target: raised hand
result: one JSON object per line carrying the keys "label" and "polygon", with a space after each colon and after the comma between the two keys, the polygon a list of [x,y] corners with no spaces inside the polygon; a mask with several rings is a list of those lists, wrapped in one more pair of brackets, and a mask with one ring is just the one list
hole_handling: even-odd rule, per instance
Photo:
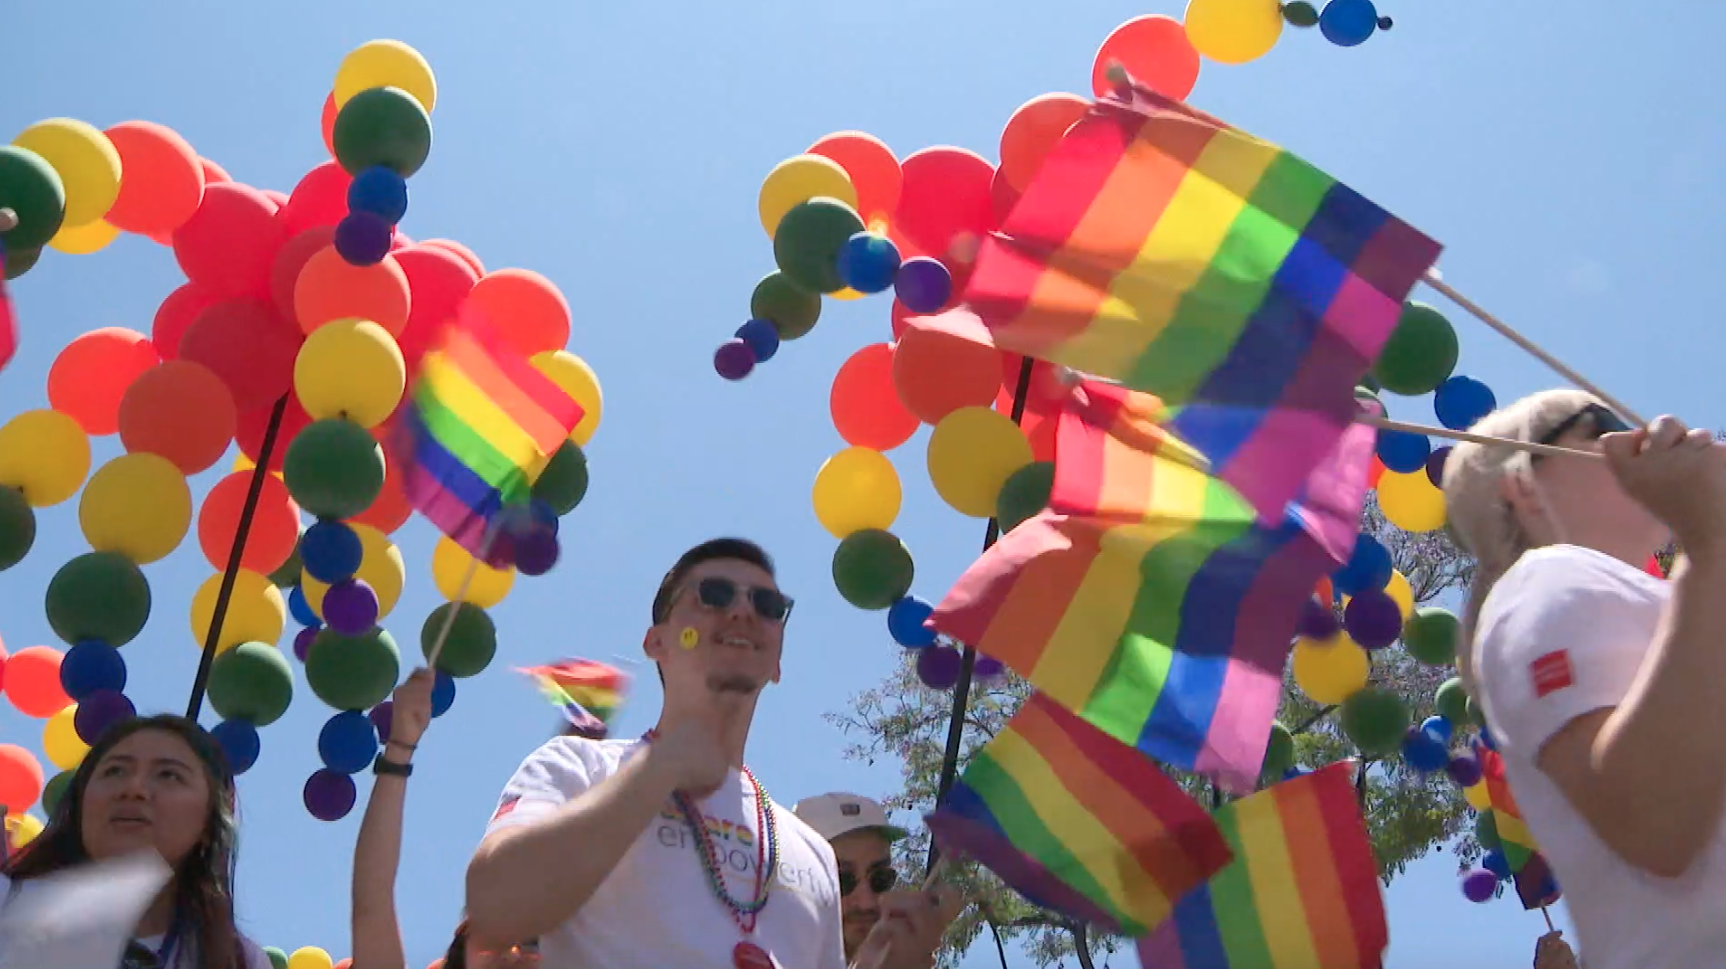
{"label": "raised hand", "polygon": [[422,668],[414,671],[394,692],[392,698],[390,742],[411,747],[418,743],[427,728],[432,717],[431,695],[435,682],[434,674],[428,669]]}
{"label": "raised hand", "polygon": [[1686,551],[1712,554],[1726,551],[1726,453],[1715,444],[1712,433],[1704,429],[1690,429],[1674,417],[1662,416],[1645,429],[1602,436],[1602,447],[1612,471],[1626,492],[1672,530]]}

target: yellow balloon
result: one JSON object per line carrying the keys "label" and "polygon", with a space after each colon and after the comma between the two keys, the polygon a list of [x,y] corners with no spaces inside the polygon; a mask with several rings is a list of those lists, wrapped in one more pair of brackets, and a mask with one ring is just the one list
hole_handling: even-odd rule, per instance
{"label": "yellow balloon", "polygon": [[774,237],[779,223],[793,207],[818,196],[834,198],[844,202],[854,210],[858,204],[857,193],[848,173],[837,163],[823,156],[804,153],[781,162],[766,177],[760,191],[758,206],[761,222],[770,239]]}
{"label": "yellow balloon", "polygon": [[1279,38],[1283,28],[1283,18],[1278,0],[1189,0],[1183,19],[1188,40],[1199,53],[1221,63],[1240,64],[1255,60],[1271,50]]}
{"label": "yellow balloon", "polygon": [[1390,524],[1409,532],[1422,533],[1440,529],[1446,524],[1446,512],[1442,492],[1432,484],[1424,469],[1408,474],[1386,471],[1380,478],[1377,488],[1378,505]]}
{"label": "yellow balloon", "polygon": [[[218,653],[244,642],[277,643],[285,627],[288,612],[285,600],[281,592],[267,576],[248,570],[240,570],[237,575],[217,645]],[[208,578],[193,596],[190,616],[194,645],[201,650],[207,638],[223,576],[216,574]]]}
{"label": "yellow balloon", "polygon": [[48,162],[61,177],[65,188],[66,203],[63,225],[78,227],[101,220],[113,205],[119,193],[122,174],[121,158],[113,144],[102,131],[87,123],[67,118],[53,118],[29,126],[12,143],[34,152]]}
{"label": "yellow balloon", "polygon": [[1478,782],[1473,785],[1464,789],[1465,800],[1469,806],[1478,811],[1484,811],[1491,806],[1489,789],[1484,782]]}
{"label": "yellow balloon", "polygon": [[1293,675],[1297,685],[1313,702],[1323,705],[1339,704],[1366,685],[1370,669],[1370,662],[1366,652],[1343,633],[1323,642],[1302,637],[1293,648]]}
{"label": "yellow balloon", "polygon": [[0,485],[18,488],[32,507],[49,507],[65,501],[77,493],[90,469],[91,455],[88,437],[74,419],[56,411],[44,409],[22,412],[0,427]]}
{"label": "yellow balloon", "polygon": [[[255,462],[242,452],[238,452],[235,457],[232,468],[233,472],[244,472],[253,470],[256,466]],[[270,473],[281,480],[283,474],[282,470],[278,468]]]}
{"label": "yellow balloon", "polygon": [[515,576],[514,569],[498,570],[481,563],[463,592],[463,585],[474,565],[474,558],[463,548],[447,537],[441,537],[434,549],[431,564],[435,587],[446,600],[455,601],[460,593],[460,599],[484,609],[490,609],[502,601],[511,590]]}
{"label": "yellow balloon", "polygon": [[595,372],[583,359],[565,351],[556,350],[539,353],[531,358],[531,363],[578,403],[585,413],[570,435],[570,439],[585,447],[597,429],[603,410],[603,392]]}
{"label": "yellow balloon", "polygon": [[119,236],[119,229],[100,219],[80,226],[63,226],[48,243],[49,248],[72,255],[92,254],[105,248]]}
{"label": "yellow balloon", "polygon": [[333,961],[328,952],[318,947],[304,947],[292,953],[288,958],[287,965],[288,969],[332,969]]}
{"label": "yellow balloon", "polygon": [[30,814],[10,814],[5,817],[3,824],[11,851],[16,852],[32,842],[44,829],[45,825],[43,821]]}
{"label": "yellow balloon", "polygon": [[362,45],[346,55],[337,72],[332,96],[338,109],[356,94],[377,87],[396,87],[413,96],[428,113],[432,111],[436,101],[437,85],[430,65],[418,51],[404,43],[393,40],[373,40]]}
{"label": "yellow balloon", "polygon": [[847,287],[845,287],[833,293],[829,294],[833,299],[840,301],[854,301],[862,299],[866,295]]}
{"label": "yellow balloon", "polygon": [[1007,416],[988,407],[972,406],[957,409],[945,417],[934,428],[927,447],[928,474],[937,492],[944,501],[962,514],[985,519],[994,516],[1000,491],[1011,473],[1033,462],[1031,446],[1023,431]]}
{"label": "yellow balloon", "polygon": [[85,538],[94,550],[116,552],[141,565],[158,561],[174,551],[185,537],[192,519],[192,498],[185,476],[170,460],[151,453],[140,452],[117,456],[95,472],[84,491],[79,504],[79,520]]}
{"label": "yellow balloon", "polygon": [[[374,527],[356,522],[347,522],[359,538],[362,546],[362,561],[355,575],[373,589],[379,601],[378,617],[380,621],[389,615],[399,600],[405,585],[405,561],[399,549],[385,534]],[[308,604],[318,616],[322,617],[322,603],[329,586],[302,572],[301,587]]]}
{"label": "yellow balloon", "polygon": [[1393,570],[1393,574],[1384,591],[1398,605],[1401,615],[1405,621],[1413,615],[1415,607],[1413,590],[1407,578],[1399,571]]}
{"label": "yellow balloon", "polygon": [[400,402],[406,385],[405,362],[397,341],[382,326],[366,320],[346,319],[328,323],[308,336],[298,352],[294,369],[294,388],[308,415],[314,420],[341,417],[371,429],[390,417]]}
{"label": "yellow balloon", "polygon": [[78,705],[74,703],[49,717],[44,726],[43,739],[44,752],[50,761],[62,771],[75,769],[90,749],[77,732],[73,721]]}
{"label": "yellow balloon", "polygon": [[813,488],[812,500],[818,521],[836,538],[842,539],[857,531],[868,529],[888,530],[901,510],[902,489],[899,477],[891,461],[880,452],[865,447],[850,447],[829,458],[818,471]]}

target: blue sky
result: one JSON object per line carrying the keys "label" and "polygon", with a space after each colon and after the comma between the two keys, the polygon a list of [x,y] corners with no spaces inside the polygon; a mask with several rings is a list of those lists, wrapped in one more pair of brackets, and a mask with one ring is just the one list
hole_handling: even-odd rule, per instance
{"label": "blue sky", "polygon": [[[842,446],[825,412],[835,369],[857,347],[889,337],[884,299],[827,307],[819,327],[739,385],[712,375],[711,350],[745,318],[750,287],[773,263],[756,217],[756,188],[770,167],[830,131],[857,127],[882,137],[899,153],[949,143],[994,155],[1002,124],[1019,103],[1048,91],[1086,92],[1094,50],[1114,25],[1145,12],[1181,13],[1176,3],[879,0],[871,4],[363,4],[305,0],[289,7],[192,1],[153,5],[64,1],[8,5],[0,137],[44,117],[73,116],[103,127],[136,117],[171,125],[241,182],[285,191],[324,157],[317,117],[342,54],[372,37],[397,37],[421,49],[440,79],[432,159],[415,178],[404,232],[463,240],[492,267],[527,266],[557,281],[576,310],[570,349],[594,365],[605,388],[605,419],[589,449],[593,489],[564,527],[565,559],[548,577],[522,581],[494,614],[504,643],[494,668],[468,682],[423,743],[412,785],[399,901],[413,967],[440,953],[460,908],[461,872],[504,780],[555,723],[510,667],[568,655],[637,655],[654,584],[678,551],[714,534],[747,534],[771,548],[799,607],[782,686],[766,694],[750,748],[751,763],[781,802],[832,789],[890,790],[897,768],[841,761],[842,737],[819,718],[879,681],[898,659],[880,618],[845,606],[828,578],[833,542],[813,519],[808,490],[821,460]],[[1444,242],[1446,279],[1638,408],[1719,426],[1708,361],[1720,343],[1709,291],[1726,204],[1714,164],[1726,151],[1726,125],[1701,92],[1721,88],[1716,45],[1726,13],[1702,3],[1663,9],[1585,0],[1562,6],[1384,0],[1396,28],[1348,51],[1292,29],[1269,56],[1247,66],[1204,65],[1192,102],[1310,159]],[[299,680],[294,708],[263,734],[263,759],[241,782],[244,823],[240,908],[245,929],[263,944],[347,952],[346,880],[359,811],[335,825],[314,821],[300,805],[325,710]],[[129,236],[92,257],[53,253],[14,287],[25,347],[0,378],[0,416],[45,405],[44,377],[56,352],[78,333],[106,325],[148,330],[156,304],[182,280],[168,250]],[[1433,856],[1390,889],[1391,969],[1526,961],[1543,923],[1510,900],[1476,907],[1461,899],[1448,855]],[[181,710],[197,661],[186,610],[208,567],[191,541],[147,572],[157,598],[150,626],[125,652],[141,709]],[[974,556],[983,525],[946,509],[926,481],[922,434],[894,454],[908,493],[896,530],[917,554],[919,594],[936,598]],[[72,502],[41,515],[39,543],[25,565],[0,575],[0,634],[11,649],[52,640],[40,606],[49,576],[84,547]],[[1510,398],[1557,381],[1486,328],[1453,314],[1463,338],[1462,368]],[[433,529],[420,519],[396,534],[410,567],[407,592],[385,625],[410,644],[438,599],[429,575]],[[39,748],[41,725],[0,709],[0,740]],[[658,700],[649,675],[621,729],[644,729]],[[1392,403],[1397,416],[1430,421],[1429,401]],[[97,463],[119,452],[111,437],[97,442]],[[229,465],[193,481],[200,496]],[[994,964],[980,946],[965,965]]]}

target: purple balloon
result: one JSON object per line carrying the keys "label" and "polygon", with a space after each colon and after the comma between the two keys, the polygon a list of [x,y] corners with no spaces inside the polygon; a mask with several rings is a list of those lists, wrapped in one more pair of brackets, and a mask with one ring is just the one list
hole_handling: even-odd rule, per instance
{"label": "purple balloon", "polygon": [[124,694],[110,690],[99,690],[90,694],[78,704],[74,717],[75,732],[87,745],[94,745],[108,729],[135,716],[136,712],[133,703]]}
{"label": "purple balloon", "polygon": [[529,576],[539,576],[549,572],[559,559],[560,547],[556,534],[548,528],[539,528],[516,539],[514,549],[515,565],[518,571]]}
{"label": "purple balloon", "polygon": [[746,342],[737,337],[720,345],[714,355],[714,369],[722,378],[732,381],[742,380],[751,373],[756,363],[754,352]]}
{"label": "purple balloon", "polygon": [[989,681],[1004,677],[1006,670],[1005,666],[1000,660],[987,656],[977,656],[973,668],[973,677],[980,681]]}
{"label": "purple balloon", "polygon": [[1446,766],[1446,774],[1461,788],[1471,787],[1481,780],[1483,773],[1479,760],[1470,752],[1454,754]]}
{"label": "purple balloon", "polygon": [[1394,599],[1382,590],[1374,590],[1354,596],[1345,609],[1344,623],[1351,637],[1362,647],[1369,650],[1381,649],[1394,643],[1401,634],[1402,620],[1400,608]]}
{"label": "purple balloon", "polygon": [[952,293],[952,279],[947,267],[933,257],[921,256],[905,260],[900,267],[894,281],[895,296],[907,309],[916,314],[931,313],[937,311],[948,302]]}
{"label": "purple balloon", "polygon": [[917,673],[922,683],[931,689],[946,690],[953,688],[956,684],[961,670],[962,656],[958,650],[950,646],[938,646],[920,650],[917,657]]}
{"label": "purple balloon", "polygon": [[330,629],[345,636],[358,636],[370,631],[376,623],[379,611],[378,597],[370,585],[361,579],[351,578],[330,586],[323,599],[323,612]]}
{"label": "purple balloon", "polygon": [[308,779],[303,789],[303,802],[309,813],[319,820],[330,822],[343,818],[351,811],[356,801],[357,795],[355,784],[350,776],[324,768],[312,774]]}
{"label": "purple balloon", "polygon": [[350,212],[336,226],[333,243],[340,256],[349,264],[357,266],[368,266],[380,263],[390,251],[394,230],[390,223],[377,215],[367,212]]}
{"label": "purple balloon", "polygon": [[388,744],[393,718],[393,700],[386,699],[371,710],[368,716],[376,729],[379,743]]}
{"label": "purple balloon", "polygon": [[1462,894],[1472,902],[1483,903],[1492,899],[1496,890],[1499,878],[1490,871],[1482,868],[1477,868],[1466,873],[1461,880]]}
{"label": "purple balloon", "polygon": [[310,648],[320,630],[318,627],[307,627],[302,629],[296,634],[293,644],[293,651],[296,658],[303,663],[306,659]]}
{"label": "purple balloon", "polygon": [[1446,461],[1452,450],[1450,446],[1436,448],[1429,456],[1425,464],[1425,470],[1430,482],[1435,486],[1442,489],[1443,483],[1443,472]]}
{"label": "purple balloon", "polygon": [[1335,636],[1343,626],[1331,606],[1309,598],[1303,608],[1298,631],[1301,636],[1320,641],[1325,641]]}

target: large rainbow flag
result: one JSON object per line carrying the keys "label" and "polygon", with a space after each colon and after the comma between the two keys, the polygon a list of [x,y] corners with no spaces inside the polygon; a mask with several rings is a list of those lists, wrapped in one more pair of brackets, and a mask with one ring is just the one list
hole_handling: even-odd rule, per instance
{"label": "large rainbow flag", "polygon": [[1055,480],[1049,508],[1004,536],[963,575],[933,613],[933,627],[1001,661],[1049,697],[1116,739],[1170,765],[1209,774],[1239,792],[1256,786],[1298,615],[1318,580],[1349,558],[1357,533],[1374,441],[1372,428],[1352,427],[1280,521],[1265,524],[1239,492],[1204,471],[1204,459],[1153,421],[1162,404],[1156,398],[1093,381],[1081,382],[1058,419]]}
{"label": "large rainbow flag", "polygon": [[1119,933],[1141,935],[1167,918],[1175,901],[1224,868],[1232,858],[1216,822],[1175,781],[1144,756],[1106,736],[1040,694],[1033,694],[998,735],[975,755],[942,804],[926,818],[931,834],[944,848],[979,861],[1032,902]]}
{"label": "large rainbow flag", "polygon": [[1178,902],[1171,918],[1137,944],[1143,969],[1378,969],[1389,938],[1377,866],[1354,791],[1352,763],[1343,761],[1283,782],[1220,808],[1215,815],[1235,860],[1206,885]]}
{"label": "large rainbow flag", "polygon": [[494,526],[505,507],[526,505],[534,481],[583,416],[582,407],[499,336],[479,314],[467,312],[446,328],[442,342],[424,356],[409,406],[403,408],[400,427],[405,439],[403,489],[408,500],[447,536],[478,557],[490,558]]}
{"label": "large rainbow flag", "polygon": [[1380,353],[1413,286],[1436,262],[1441,246],[1297,156],[1178,102],[1143,89],[1101,101],[1059,141],[999,232],[985,241],[964,296],[1004,347],[1155,394],[1168,404],[1175,434],[1208,454],[1219,472],[1272,519],[1354,418],[1353,387]]}

